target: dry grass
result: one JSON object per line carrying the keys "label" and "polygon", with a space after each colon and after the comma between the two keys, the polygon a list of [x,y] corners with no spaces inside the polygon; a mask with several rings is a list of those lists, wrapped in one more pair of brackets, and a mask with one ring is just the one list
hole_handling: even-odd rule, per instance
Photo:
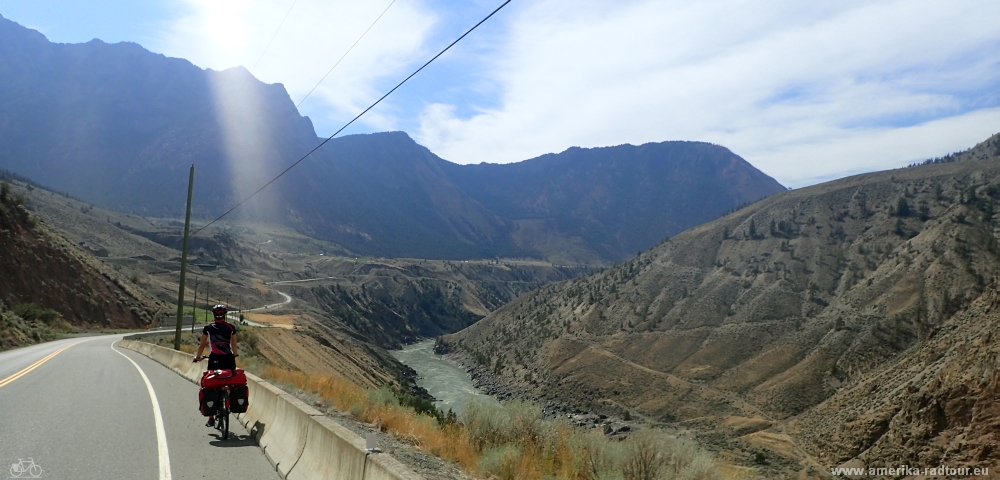
{"label": "dry grass", "polygon": [[377,425],[381,429],[409,439],[425,451],[454,462],[469,470],[478,464],[478,456],[461,425],[441,424],[433,417],[417,414],[411,409],[399,405],[395,398],[386,399],[385,389],[375,390],[365,389],[342,378],[329,375],[311,375],[301,372],[267,365],[260,373],[263,377],[274,382],[292,385],[298,389],[319,395],[340,410],[348,412],[361,421]]}
{"label": "dry grass", "polygon": [[[458,464],[471,474],[485,474],[501,479],[552,479],[585,480],[610,479],[637,480],[667,478],[702,480],[721,478],[708,455],[693,445],[670,438],[658,432],[649,431],[624,442],[611,442],[597,432],[589,434],[562,421],[542,420],[540,409],[536,405],[520,402],[498,405],[487,403],[470,403],[458,423],[444,422],[401,405],[389,389],[368,390],[337,376],[315,375],[267,365],[259,373],[266,379],[321,396],[337,408],[406,440],[427,452]],[[637,472],[633,465],[642,461],[645,468]]]}

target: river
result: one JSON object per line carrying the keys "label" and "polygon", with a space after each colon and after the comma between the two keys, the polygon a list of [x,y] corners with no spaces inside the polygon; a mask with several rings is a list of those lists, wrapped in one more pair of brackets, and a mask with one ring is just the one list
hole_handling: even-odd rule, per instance
{"label": "river", "polygon": [[389,352],[400,362],[414,369],[418,374],[417,385],[424,388],[438,400],[434,403],[441,411],[446,412],[450,409],[460,415],[466,404],[473,398],[492,399],[493,397],[482,393],[474,387],[469,377],[463,368],[433,353],[434,339],[409,345],[400,350],[396,350]]}

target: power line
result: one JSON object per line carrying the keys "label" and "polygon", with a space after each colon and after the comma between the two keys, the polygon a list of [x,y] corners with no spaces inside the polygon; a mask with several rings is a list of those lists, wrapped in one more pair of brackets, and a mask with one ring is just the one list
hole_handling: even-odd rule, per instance
{"label": "power line", "polygon": [[393,0],[386,8],[365,31],[337,61],[310,91],[296,104],[296,108],[300,107],[303,102],[316,90],[329,75],[353,49],[365,36],[391,7],[395,2],[397,0]]}
{"label": "power line", "polygon": [[280,30],[294,8],[298,0],[294,0],[276,29],[271,38],[264,49],[251,70],[251,72],[256,70],[257,67],[270,47],[277,35]]}
{"label": "power line", "polygon": [[[291,12],[294,8],[298,0],[293,0],[291,5],[272,35],[272,36],[251,69],[247,70],[252,76],[269,49]],[[233,89],[236,92],[242,92],[244,88],[249,80],[248,77],[240,77],[240,79]]]}
{"label": "power line", "polygon": [[194,232],[191,236],[195,235],[220,220],[265,189],[315,152],[370,110],[442,55],[512,1],[507,0],[489,14],[424,64],[400,82],[385,94],[331,135],[253,193],[207,224]]}

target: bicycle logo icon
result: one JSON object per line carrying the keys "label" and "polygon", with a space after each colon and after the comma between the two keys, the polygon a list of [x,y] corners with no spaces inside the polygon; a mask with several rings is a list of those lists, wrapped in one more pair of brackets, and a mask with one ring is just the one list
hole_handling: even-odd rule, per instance
{"label": "bicycle logo icon", "polygon": [[28,458],[26,459],[18,459],[18,462],[11,465],[10,470],[11,478],[40,478],[42,473],[42,467],[34,462],[32,458]]}

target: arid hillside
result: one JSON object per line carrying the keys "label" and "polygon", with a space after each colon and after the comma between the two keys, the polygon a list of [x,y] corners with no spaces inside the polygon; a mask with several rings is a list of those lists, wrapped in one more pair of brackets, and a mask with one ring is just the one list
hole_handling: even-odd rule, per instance
{"label": "arid hillside", "polygon": [[520,298],[458,334],[445,337],[443,347],[466,353],[468,359],[508,380],[514,391],[587,410],[639,414],[652,421],[667,422],[767,447],[766,435],[798,446],[780,453],[800,460],[817,456],[827,467],[859,455],[865,462],[996,461],[996,415],[998,358],[989,332],[996,327],[994,287],[997,283],[999,218],[993,209],[1000,198],[1000,134],[969,150],[925,165],[851,177],[771,197],[705,225],[688,230],[634,258],[592,276],[549,285]]}
{"label": "arid hillside", "polygon": [[2,183],[0,187],[0,314],[4,315],[0,327],[0,349],[50,339],[53,331],[77,328],[140,328],[151,322],[155,301],[107,266],[103,265],[56,234],[29,214],[23,206],[23,197],[14,194],[10,184]]}
{"label": "arid hillside", "polygon": [[[197,300],[199,322],[207,321],[206,308],[214,302],[259,309],[247,316],[251,321],[284,326],[261,334],[261,348],[276,365],[316,373],[336,373],[364,386],[376,388],[387,383],[409,385],[412,373],[384,350],[410,341],[458,331],[518,296],[540,286],[593,272],[591,266],[557,266],[542,261],[502,259],[459,261],[383,258],[358,256],[340,246],[305,236],[276,225],[221,223],[191,238],[185,300],[188,307]],[[155,219],[103,209],[52,191],[10,174],[13,196],[23,199],[23,211],[37,217],[85,261],[156,300],[160,314],[152,320],[154,325],[174,325],[179,274],[182,222],[174,219]]]}

